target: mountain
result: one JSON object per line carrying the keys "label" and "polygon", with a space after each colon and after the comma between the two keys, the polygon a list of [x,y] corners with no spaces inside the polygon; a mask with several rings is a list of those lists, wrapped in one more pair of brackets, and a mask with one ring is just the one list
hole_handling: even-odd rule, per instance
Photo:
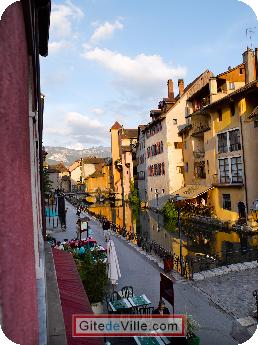
{"label": "mountain", "polygon": [[71,165],[74,161],[79,159],[82,158],[91,156],[98,157],[102,158],[111,157],[111,151],[110,147],[106,147],[100,146],[81,150],[71,149],[63,147],[58,147],[46,146],[45,149],[47,152],[46,160],[48,164],[56,164],[60,162],[62,162],[67,166]]}

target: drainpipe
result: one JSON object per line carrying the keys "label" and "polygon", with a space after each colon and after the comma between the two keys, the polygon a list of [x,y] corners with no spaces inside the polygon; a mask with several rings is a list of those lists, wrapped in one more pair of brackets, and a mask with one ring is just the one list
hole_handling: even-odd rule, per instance
{"label": "drainpipe", "polygon": [[248,218],[249,209],[248,202],[248,195],[246,179],[246,169],[245,158],[244,143],[243,138],[243,134],[242,127],[243,129],[242,120],[242,116],[240,116],[240,126],[241,140],[242,144],[243,162],[244,181],[245,187],[245,194],[246,214]]}

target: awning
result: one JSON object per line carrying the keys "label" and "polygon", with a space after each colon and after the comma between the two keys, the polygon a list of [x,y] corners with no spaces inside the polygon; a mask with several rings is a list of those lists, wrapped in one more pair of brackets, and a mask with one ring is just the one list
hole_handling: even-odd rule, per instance
{"label": "awning", "polygon": [[174,197],[177,195],[178,195],[185,199],[194,199],[210,190],[210,189],[214,188],[212,186],[194,185],[188,185],[174,192],[171,196]]}
{"label": "awning", "polygon": [[53,248],[53,255],[61,303],[66,332],[67,341],[67,345],[103,345],[103,338],[84,337],[80,338],[74,337],[72,335],[72,314],[93,314],[90,303],[84,289],[83,285],[76,267],[75,263],[71,254],[62,250],[57,249]]}

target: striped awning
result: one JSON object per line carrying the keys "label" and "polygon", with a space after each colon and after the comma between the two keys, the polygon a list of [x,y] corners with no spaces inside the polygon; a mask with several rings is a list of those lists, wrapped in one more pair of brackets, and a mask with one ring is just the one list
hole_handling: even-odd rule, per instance
{"label": "striped awning", "polygon": [[180,189],[171,194],[172,197],[176,197],[178,195],[183,198],[186,199],[194,199],[212,189],[213,188],[212,186],[196,185],[188,185],[184,187],[183,187]]}

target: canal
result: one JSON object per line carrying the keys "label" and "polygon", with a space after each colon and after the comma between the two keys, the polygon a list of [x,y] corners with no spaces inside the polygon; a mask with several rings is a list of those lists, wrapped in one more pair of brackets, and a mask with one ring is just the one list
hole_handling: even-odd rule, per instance
{"label": "canal", "polygon": [[[209,258],[210,260],[214,258],[223,264],[233,263],[253,260],[257,259],[258,243],[258,234],[254,233],[238,232],[230,230],[219,230],[209,229],[208,224],[205,228],[196,226],[192,228],[182,229],[181,238],[182,253],[183,257],[188,257]],[[165,223],[163,215],[148,209],[134,211],[127,203],[124,210],[121,204],[112,205],[108,204],[95,204],[88,207],[88,210],[99,217],[104,217],[121,229],[125,223],[127,232],[135,234],[144,238],[149,242],[155,242],[166,251],[176,256],[180,256],[180,238],[178,229],[172,229]],[[124,214],[125,220],[122,219]]]}

